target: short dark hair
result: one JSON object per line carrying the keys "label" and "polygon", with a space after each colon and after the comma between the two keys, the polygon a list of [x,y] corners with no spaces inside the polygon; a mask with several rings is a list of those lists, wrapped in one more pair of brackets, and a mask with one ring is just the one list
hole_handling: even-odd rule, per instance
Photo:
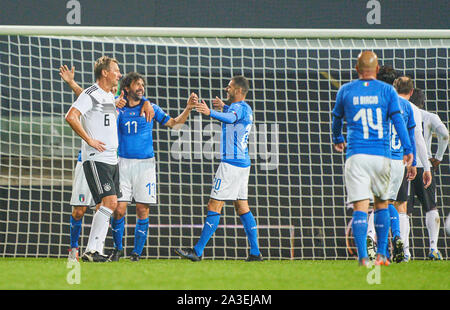
{"label": "short dark hair", "polygon": [[385,65],[381,66],[379,71],[377,74],[377,80],[379,80],[392,85],[393,83],[400,75],[391,65]]}
{"label": "short dark hair", "polygon": [[414,88],[413,82],[411,78],[407,76],[403,76],[398,78],[394,81],[393,85],[397,91],[398,94],[404,94],[406,95],[410,93]]}
{"label": "short dark hair", "polygon": [[114,63],[118,64],[118,61],[114,58],[112,58],[108,56],[103,56],[99,58],[98,58],[95,63],[94,66],[94,74],[95,80],[98,80],[102,75],[102,71],[105,70],[109,71],[110,69],[111,62],[116,62]]}
{"label": "short dark hair", "polygon": [[240,76],[234,76],[232,79],[232,80],[236,86],[237,87],[241,88],[244,95],[246,95],[250,89],[249,82],[244,76],[238,75]]}
{"label": "short dark hair", "polygon": [[128,72],[130,73],[126,74],[120,83],[120,87],[119,92],[123,90],[124,90],[124,92],[126,87],[130,87],[133,82],[138,80],[140,79],[144,81],[145,84],[145,81],[142,75],[136,72]]}
{"label": "short dark hair", "polygon": [[418,107],[422,109],[424,108],[425,104],[425,94],[423,90],[419,88],[414,88],[413,94],[411,96],[409,100],[409,101],[413,103]]}

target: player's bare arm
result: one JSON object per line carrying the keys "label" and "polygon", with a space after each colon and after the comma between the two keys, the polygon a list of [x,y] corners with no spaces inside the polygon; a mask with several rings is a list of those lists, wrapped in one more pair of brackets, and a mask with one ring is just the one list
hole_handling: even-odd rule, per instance
{"label": "player's bare arm", "polygon": [[191,93],[190,97],[189,97],[187,102],[186,107],[182,113],[178,116],[175,118],[171,118],[165,125],[165,126],[176,129],[186,122],[187,119],[190,114],[190,113],[196,106],[198,102],[198,98],[197,94],[193,93]]}
{"label": "player's bare arm", "polygon": [[75,71],[75,67],[73,67],[69,70],[67,66],[68,65],[61,65],[59,74],[61,77],[69,86],[76,95],[77,97],[82,93],[83,89],[83,88],[76,83],[74,79]]}
{"label": "player's bare arm", "polygon": [[91,138],[86,132],[83,128],[80,121],[81,112],[77,109],[73,107],[71,107],[71,108],[68,112],[65,117],[65,119],[69,124],[74,131],[90,146],[94,148],[100,152],[102,152],[106,150],[105,145],[106,144],[102,142]]}
{"label": "player's bare arm", "polygon": [[[150,122],[153,118],[155,114],[154,110],[150,102],[151,101],[146,100],[142,106],[140,116],[145,116],[147,122]],[[122,97],[123,99],[123,96]]]}

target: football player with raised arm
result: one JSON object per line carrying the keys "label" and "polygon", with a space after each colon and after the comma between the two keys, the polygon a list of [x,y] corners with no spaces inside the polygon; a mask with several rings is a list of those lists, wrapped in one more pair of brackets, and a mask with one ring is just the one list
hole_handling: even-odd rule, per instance
{"label": "football player with raised arm", "polygon": [[[393,87],[376,79],[379,68],[377,55],[371,51],[362,51],[358,57],[356,67],[359,79],[343,85],[337,93],[335,106],[333,110],[332,135],[335,150],[342,153],[347,146],[344,176],[349,203],[353,203],[354,210],[353,215],[352,228],[358,252],[359,264],[365,266],[369,265],[367,249],[367,218],[370,199],[374,197],[374,219],[378,245],[375,265],[389,265],[386,254],[390,221],[387,192],[390,180],[390,147],[389,120],[391,119],[404,148],[403,160],[409,167],[413,160],[412,148],[398,102],[398,95]],[[347,145],[342,134],[343,118],[347,123]]]}
{"label": "football player with raised arm", "polygon": [[233,205],[243,224],[250,246],[250,251],[246,261],[262,261],[263,259],[258,246],[256,222],[248,204],[248,184],[251,162],[248,152],[248,138],[253,122],[253,113],[251,108],[245,100],[249,89],[249,82],[244,76],[234,76],[225,89],[230,106],[226,105],[218,98],[214,99],[214,105],[222,108],[223,112],[210,110],[204,101],[197,104],[196,111],[222,122],[221,151],[221,162],[216,173],[213,183],[210,197],[207,208],[207,214],[202,232],[198,241],[194,247],[183,249],[179,248],[175,250],[177,254],[192,261],[200,261],[205,247],[219,225],[221,211],[226,201],[233,201]]}
{"label": "football player with raised arm", "polygon": [[[419,108],[422,117],[424,138],[427,150],[427,156],[433,167],[431,174],[433,175],[431,185],[427,188],[420,178],[411,182],[411,191],[407,208],[409,214],[414,206],[415,195],[418,198],[426,215],[425,220],[429,238],[429,244],[430,250],[427,257],[431,260],[441,260],[442,256],[437,247],[439,233],[440,221],[439,213],[437,209],[436,200],[436,182],[433,174],[433,170],[437,170],[449,143],[449,132],[447,128],[441,120],[438,115],[424,110],[425,100],[424,92],[420,89],[415,88],[409,100]],[[436,134],[438,147],[435,156],[432,155],[431,149],[432,135]],[[419,176],[424,168],[420,167],[418,169]]]}
{"label": "football player with raised arm", "polygon": [[[119,158],[120,188],[123,196],[118,199],[118,205],[111,220],[111,227],[113,232],[114,250],[109,256],[109,261],[118,261],[124,254],[122,241],[124,232],[124,218],[128,204],[134,199],[136,203],[137,223],[135,230],[135,237],[134,248],[130,256],[131,261],[138,261],[141,254],[147,238],[149,222],[149,206],[156,204],[156,166],[154,156],[152,135],[154,120],[167,127],[172,128],[179,126],[185,123],[198,98],[192,92],[185,109],[177,118],[172,118],[155,104],[151,103],[152,116],[151,121],[146,117],[142,117],[145,112],[144,106],[150,102],[144,97],[145,87],[144,79],[139,73],[131,72],[126,75],[121,82],[120,87],[121,96],[117,105],[119,109],[118,124],[119,146],[118,150]],[[72,67],[72,75],[68,75],[65,80],[76,94],[82,88],[75,82]]]}

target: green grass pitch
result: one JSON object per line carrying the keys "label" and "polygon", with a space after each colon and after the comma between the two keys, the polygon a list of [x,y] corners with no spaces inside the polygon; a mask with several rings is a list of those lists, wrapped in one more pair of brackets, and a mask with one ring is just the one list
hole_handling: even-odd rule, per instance
{"label": "green grass pitch", "polygon": [[415,261],[387,266],[367,268],[358,266],[357,261],[277,261],[249,262],[231,260],[225,261],[204,260],[196,263],[186,260],[177,259],[165,260],[148,260],[144,259],[139,262],[131,262],[127,259],[123,259],[119,262],[105,263],[79,263],[79,284],[69,284],[66,279],[71,271],[73,281],[76,268],[68,268],[67,259],[33,258],[0,258],[0,272],[1,276],[0,289],[42,290],[72,290],[77,289],[90,290],[94,289],[113,290],[281,290],[356,290],[360,289],[365,290],[450,290],[450,261]]}

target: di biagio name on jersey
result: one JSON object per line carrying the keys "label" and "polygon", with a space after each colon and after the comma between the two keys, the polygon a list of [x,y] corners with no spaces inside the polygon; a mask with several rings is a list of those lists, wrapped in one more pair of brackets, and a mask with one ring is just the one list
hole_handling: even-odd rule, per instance
{"label": "di biagio name on jersey", "polygon": [[378,104],[379,100],[378,101],[378,96],[354,96],[353,99],[353,105],[357,105],[372,104]]}

